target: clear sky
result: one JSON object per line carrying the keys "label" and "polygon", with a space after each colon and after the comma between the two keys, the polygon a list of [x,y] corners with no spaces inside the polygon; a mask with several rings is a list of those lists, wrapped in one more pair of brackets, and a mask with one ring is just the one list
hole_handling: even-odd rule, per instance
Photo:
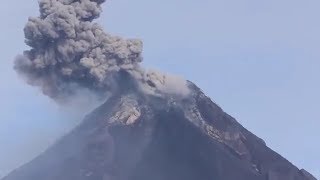
{"label": "clear sky", "polygon": [[[320,66],[320,0],[270,0],[266,1],[246,0],[166,0],[159,1],[141,0],[110,0],[104,6],[104,13],[100,21],[108,32],[128,37],[138,37],[144,40],[144,65],[180,75],[196,83],[218,104],[247,128],[265,140],[270,147],[284,156],[300,168],[304,168],[320,178]],[[57,106],[44,96],[35,88],[29,87],[20,80],[12,69],[12,62],[15,56],[25,49],[22,30],[28,16],[38,14],[36,0],[11,1],[1,0],[0,13],[2,21],[0,25],[0,47],[1,51],[0,72],[0,178],[15,167],[29,160],[43,150],[49,144],[75,124],[80,115],[69,113],[63,108]]]}

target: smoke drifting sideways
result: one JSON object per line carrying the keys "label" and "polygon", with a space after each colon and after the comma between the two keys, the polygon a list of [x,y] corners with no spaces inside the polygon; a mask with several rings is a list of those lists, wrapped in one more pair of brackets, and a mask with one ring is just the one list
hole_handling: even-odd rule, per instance
{"label": "smoke drifting sideways", "polygon": [[[142,90],[151,94],[164,93],[175,94],[187,93],[187,90],[178,90],[181,88],[188,89],[186,80],[172,76],[164,75],[160,73],[148,72],[139,65],[143,61],[142,54],[143,44],[141,40],[135,39],[126,39],[106,33],[94,20],[99,17],[102,12],[101,4],[106,0],[39,0],[40,17],[30,17],[24,29],[26,44],[32,48],[25,51],[15,59],[15,63],[14,67],[17,72],[24,77],[28,84],[40,87],[43,93],[48,96],[57,101],[62,102],[82,89],[90,90],[92,92],[112,92],[113,87],[118,83],[114,75],[121,71],[125,71],[132,75],[138,83]],[[175,84],[171,81],[180,81]]]}

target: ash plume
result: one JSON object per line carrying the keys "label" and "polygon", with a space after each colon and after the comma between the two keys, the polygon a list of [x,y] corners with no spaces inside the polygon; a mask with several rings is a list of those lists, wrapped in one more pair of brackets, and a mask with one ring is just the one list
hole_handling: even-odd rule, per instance
{"label": "ash plume", "polygon": [[[115,79],[113,76],[118,72],[123,70],[128,72],[137,79],[138,83],[142,89],[150,89],[155,92],[168,90],[169,94],[174,88],[164,88],[165,86],[176,84],[171,82],[166,84],[163,80],[170,79],[177,80],[177,78],[166,77],[154,72],[151,77],[139,64],[142,60],[142,50],[143,44],[141,40],[135,39],[126,39],[106,33],[94,20],[99,17],[102,11],[101,5],[106,0],[39,0],[40,17],[30,17],[24,29],[26,44],[32,48],[26,51],[21,55],[16,58],[14,67],[17,72],[22,75],[30,85],[39,86],[42,90],[44,94],[56,100],[65,98],[75,93],[78,88],[83,88],[98,92],[109,91],[114,84]],[[152,83],[152,88],[149,83],[145,83],[153,80],[163,83],[160,88],[156,87],[157,83]],[[186,81],[182,79],[182,83],[175,83],[186,85],[182,88],[187,88]],[[159,78],[149,78],[154,76],[159,75]]]}

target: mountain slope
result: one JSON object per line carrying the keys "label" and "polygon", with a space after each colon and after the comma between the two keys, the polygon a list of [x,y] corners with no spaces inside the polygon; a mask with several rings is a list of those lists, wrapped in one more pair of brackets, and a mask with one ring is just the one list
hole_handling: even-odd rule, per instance
{"label": "mountain slope", "polygon": [[188,98],[166,96],[165,98],[147,95],[138,90],[135,86],[129,83],[125,83],[126,87],[114,94],[101,106],[85,118],[83,122],[71,132],[62,138],[44,153],[29,163],[14,171],[2,180],[316,180],[313,176],[304,170],[300,170],[284,158],[267,147],[264,141],[245,129],[233,118],[227,114],[207,97],[194,84],[188,83],[192,91]]}

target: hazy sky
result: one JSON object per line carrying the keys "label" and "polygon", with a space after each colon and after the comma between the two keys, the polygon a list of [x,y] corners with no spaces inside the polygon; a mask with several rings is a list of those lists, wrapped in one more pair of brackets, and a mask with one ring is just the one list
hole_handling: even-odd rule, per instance
{"label": "hazy sky", "polygon": [[[245,0],[166,0],[159,1],[141,0],[109,0],[104,7],[104,13],[100,21],[108,32],[128,37],[138,37],[144,40],[144,65],[177,74],[193,81],[227,112],[233,116],[247,128],[265,140],[270,147],[284,156],[300,168],[304,168],[320,178],[320,78],[320,0],[271,0],[267,1]],[[0,72],[0,177],[21,164],[29,160],[40,152],[80,119],[80,115],[71,113],[53,103],[36,89],[25,85],[12,70],[12,62],[15,56],[26,48],[23,42],[23,28],[28,16],[38,14],[37,1],[33,0],[14,1],[1,0],[0,13],[2,21],[0,25],[0,47],[1,51]]]}

